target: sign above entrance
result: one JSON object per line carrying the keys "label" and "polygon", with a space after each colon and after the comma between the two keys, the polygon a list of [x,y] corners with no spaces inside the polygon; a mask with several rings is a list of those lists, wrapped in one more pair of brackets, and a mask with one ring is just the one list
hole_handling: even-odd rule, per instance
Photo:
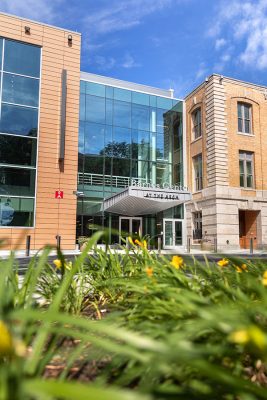
{"label": "sign above entrance", "polygon": [[146,189],[144,188],[151,189],[162,189],[166,190],[183,191],[188,191],[188,188],[184,186],[180,185],[172,185],[166,182],[165,182],[161,184],[153,184],[149,182],[145,182],[141,180],[136,179],[132,179],[131,182],[131,186],[136,187],[142,189]]}
{"label": "sign above entrance", "polygon": [[55,193],[55,198],[58,199],[63,199],[63,195],[64,195],[63,191],[59,190],[56,190]]}
{"label": "sign above entrance", "polygon": [[153,199],[170,200],[179,200],[179,196],[178,194],[170,193],[163,193],[153,192],[149,191],[149,192],[144,191],[143,196],[145,198]]}

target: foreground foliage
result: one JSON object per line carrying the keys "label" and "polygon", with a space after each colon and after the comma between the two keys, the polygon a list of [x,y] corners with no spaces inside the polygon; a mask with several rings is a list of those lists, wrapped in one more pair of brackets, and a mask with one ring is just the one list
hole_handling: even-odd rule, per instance
{"label": "foreground foliage", "polygon": [[[50,249],[45,249],[38,261],[32,259],[23,282],[19,284],[13,257],[0,263],[0,400],[33,399],[183,399],[231,399],[254,400],[267,398],[266,384],[267,330],[267,263],[223,259],[216,263],[200,263],[193,259],[185,260],[178,256],[167,259],[148,252],[145,241],[131,241],[131,251],[125,249],[125,254],[114,254],[101,250],[95,250],[87,257],[88,251],[94,247],[101,235],[99,231],[87,244],[82,254],[73,263],[66,261],[60,253],[58,260],[50,265],[47,261]],[[48,368],[57,365],[65,365],[55,374],[56,380],[49,379]],[[88,383],[77,383],[78,378]]]}

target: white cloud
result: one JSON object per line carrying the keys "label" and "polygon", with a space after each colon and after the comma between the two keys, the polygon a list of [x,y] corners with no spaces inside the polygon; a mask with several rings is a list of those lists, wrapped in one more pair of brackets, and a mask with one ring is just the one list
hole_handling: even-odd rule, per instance
{"label": "white cloud", "polygon": [[48,0],[1,0],[0,5],[0,11],[3,12],[13,14],[22,17],[32,19],[37,21],[41,21],[49,23],[53,23],[57,16],[56,8],[63,0],[52,0],[54,1]]}
{"label": "white cloud", "polygon": [[135,61],[133,57],[128,53],[127,53],[124,58],[122,65],[122,67],[128,69],[136,67],[140,67],[141,65]]}
{"label": "white cloud", "polygon": [[262,70],[267,68],[267,0],[225,0],[221,2],[221,7],[217,14],[216,21],[208,32],[208,35],[215,38],[215,48],[218,45],[222,32],[227,32],[227,41],[230,46],[235,46],[237,53],[235,57],[239,62],[246,66]]}
{"label": "white cloud", "polygon": [[215,49],[218,50],[219,50],[226,45],[227,41],[223,38],[219,38],[217,39],[216,40],[215,45]]}
{"label": "white cloud", "polygon": [[177,0],[113,0],[108,3],[108,6],[102,7],[98,10],[94,12],[90,12],[89,15],[84,18],[84,23],[93,35],[106,34],[112,32],[129,29],[137,25],[139,25],[144,17],[150,14],[163,9],[177,2]]}
{"label": "white cloud", "polygon": [[116,60],[112,57],[108,57],[97,55],[93,58],[92,63],[97,65],[99,69],[100,70],[104,71],[112,69],[116,64]]}

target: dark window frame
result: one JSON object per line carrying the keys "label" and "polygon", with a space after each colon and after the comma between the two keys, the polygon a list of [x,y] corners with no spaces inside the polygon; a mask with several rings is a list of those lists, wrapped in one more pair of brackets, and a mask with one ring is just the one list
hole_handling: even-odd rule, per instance
{"label": "dark window frame", "polygon": [[194,176],[194,191],[199,191],[203,189],[203,162],[202,153],[199,153],[199,154],[193,157]]}

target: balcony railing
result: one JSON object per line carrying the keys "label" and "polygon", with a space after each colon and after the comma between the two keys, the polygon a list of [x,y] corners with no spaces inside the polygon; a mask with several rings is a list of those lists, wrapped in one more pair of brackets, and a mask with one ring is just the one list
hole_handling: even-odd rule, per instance
{"label": "balcony railing", "polygon": [[148,179],[142,178],[133,178],[121,176],[114,176],[98,174],[84,173],[79,172],[78,175],[78,185],[99,186],[110,186],[118,188],[126,188],[130,186],[133,180],[137,181],[141,183],[149,183]]}

